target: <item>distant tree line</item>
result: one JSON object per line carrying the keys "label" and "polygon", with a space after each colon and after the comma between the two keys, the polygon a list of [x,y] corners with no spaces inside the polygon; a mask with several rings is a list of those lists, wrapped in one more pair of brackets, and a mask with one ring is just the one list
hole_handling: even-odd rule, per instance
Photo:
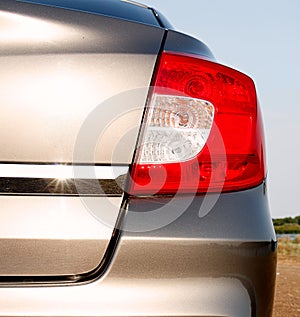
{"label": "distant tree line", "polygon": [[297,217],[289,217],[273,219],[273,223],[277,234],[300,234],[300,216],[295,216]]}

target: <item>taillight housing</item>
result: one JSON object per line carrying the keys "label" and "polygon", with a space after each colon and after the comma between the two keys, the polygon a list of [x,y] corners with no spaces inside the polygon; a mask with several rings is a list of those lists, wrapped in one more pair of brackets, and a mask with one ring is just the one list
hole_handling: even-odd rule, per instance
{"label": "taillight housing", "polygon": [[160,58],[153,81],[146,108],[134,161],[131,171],[131,178],[128,191],[132,195],[145,195],[187,193],[226,192],[242,190],[256,186],[263,182],[265,177],[264,146],[262,124],[254,83],[248,76],[235,70],[197,56],[163,52]]}

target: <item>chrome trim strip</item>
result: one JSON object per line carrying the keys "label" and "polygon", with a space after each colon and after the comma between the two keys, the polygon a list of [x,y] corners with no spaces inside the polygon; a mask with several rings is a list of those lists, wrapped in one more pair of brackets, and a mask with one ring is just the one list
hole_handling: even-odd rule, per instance
{"label": "chrome trim strip", "polygon": [[56,165],[47,164],[43,165],[31,164],[0,164],[0,195],[52,195],[75,196],[105,196],[116,197],[123,196],[126,177],[128,172],[128,166],[107,166],[69,165],[56,164]]}

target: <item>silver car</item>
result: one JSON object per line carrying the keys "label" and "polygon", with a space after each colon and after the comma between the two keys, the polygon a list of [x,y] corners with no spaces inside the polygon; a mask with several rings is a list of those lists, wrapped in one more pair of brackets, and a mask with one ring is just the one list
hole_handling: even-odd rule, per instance
{"label": "silver car", "polygon": [[176,31],[163,15],[144,5],[125,0],[1,0],[0,7],[0,307],[0,316],[189,316],[266,317],[272,315],[276,265],[276,240],[268,206],[263,128],[254,83],[247,75],[217,63],[209,48],[198,40]]}

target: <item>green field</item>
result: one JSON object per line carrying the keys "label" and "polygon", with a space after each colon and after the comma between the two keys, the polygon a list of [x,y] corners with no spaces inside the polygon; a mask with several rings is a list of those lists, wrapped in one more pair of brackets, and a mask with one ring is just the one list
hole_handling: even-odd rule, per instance
{"label": "green field", "polygon": [[277,234],[300,234],[300,216],[298,216],[293,218],[291,217],[281,218],[277,219],[273,219],[273,222],[275,230]]}

